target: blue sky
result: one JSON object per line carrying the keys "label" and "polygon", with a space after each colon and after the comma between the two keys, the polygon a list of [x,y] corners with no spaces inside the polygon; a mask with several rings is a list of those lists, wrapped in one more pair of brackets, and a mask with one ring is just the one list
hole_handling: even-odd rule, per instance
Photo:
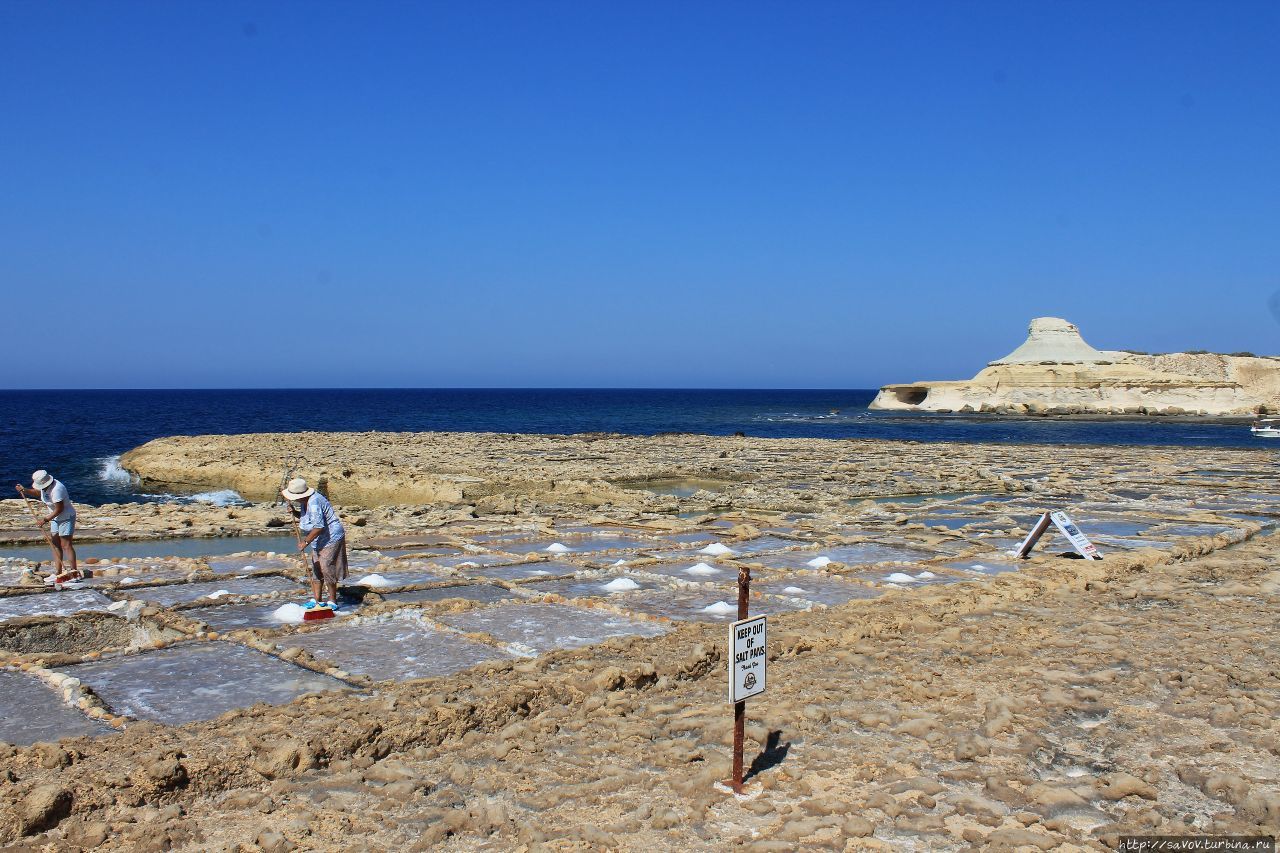
{"label": "blue sky", "polygon": [[0,359],[0,387],[543,386],[678,387],[869,387],[889,382],[964,377],[1018,345],[1032,316],[1066,316],[1099,348],[1280,351],[1280,325],[1266,306],[1280,285],[1280,4],[1273,2],[404,3],[10,2],[0,3],[0,265],[8,337],[25,339]]}

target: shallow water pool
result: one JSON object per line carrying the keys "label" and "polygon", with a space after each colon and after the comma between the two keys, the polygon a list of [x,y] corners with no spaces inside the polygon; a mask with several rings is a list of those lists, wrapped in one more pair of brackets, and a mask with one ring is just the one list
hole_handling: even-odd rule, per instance
{"label": "shallow water pool", "polygon": [[[290,552],[296,548],[295,540],[291,536],[283,537],[239,537],[179,538],[123,542],[76,542],[77,557],[81,560],[92,557],[118,559],[177,556],[182,557],[218,556],[241,552],[260,551]],[[0,557],[12,557],[38,561],[47,561],[51,558],[49,546],[43,543],[37,546],[0,546]]]}
{"label": "shallow water pool", "polygon": [[485,661],[509,658],[510,654],[500,649],[432,628],[414,616],[392,618],[384,621],[337,625],[289,637],[286,645],[301,647],[317,658],[330,661],[350,672],[368,676],[379,681],[391,679],[402,680],[438,676],[460,671]]}
{"label": "shallow water pool", "polygon": [[114,729],[105,723],[87,716],[63,702],[59,694],[36,677],[18,672],[0,671],[0,742],[23,746],[42,741],[55,741],[62,738],[86,735],[102,735],[114,733]]}
{"label": "shallow water pool", "polygon": [[537,653],[559,648],[575,648],[600,642],[611,637],[626,636],[654,637],[666,632],[665,628],[650,623],[631,620],[608,611],[575,607],[557,604],[517,604],[500,606],[459,614],[441,616],[439,620],[461,630],[485,632],[504,642],[518,644]]}
{"label": "shallow water pool", "polygon": [[259,703],[284,704],[305,693],[343,689],[344,683],[246,647],[227,642],[215,641],[197,644],[186,644],[150,652],[71,666],[59,670],[89,685],[115,713],[171,725],[215,718],[225,712]]}

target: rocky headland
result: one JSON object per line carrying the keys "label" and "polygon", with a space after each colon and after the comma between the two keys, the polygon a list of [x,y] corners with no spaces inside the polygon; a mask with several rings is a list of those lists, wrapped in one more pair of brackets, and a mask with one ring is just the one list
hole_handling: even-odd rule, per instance
{"label": "rocky headland", "polygon": [[1037,318],[1031,322],[1027,340],[1008,356],[991,362],[971,380],[919,382],[884,386],[869,407],[876,410],[946,413],[987,413],[1013,415],[1182,416],[1242,417],[1280,411],[1280,359],[1242,354],[1174,353],[1153,355],[1124,351],[1099,351],[1085,342],[1076,326],[1059,318]]}

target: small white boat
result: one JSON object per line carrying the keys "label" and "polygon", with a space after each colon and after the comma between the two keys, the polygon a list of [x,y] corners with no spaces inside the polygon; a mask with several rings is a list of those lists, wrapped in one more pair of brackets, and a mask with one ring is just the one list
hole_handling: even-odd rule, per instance
{"label": "small white boat", "polygon": [[1269,419],[1263,419],[1251,425],[1251,433],[1254,437],[1269,438],[1280,438],[1280,419],[1273,418]]}

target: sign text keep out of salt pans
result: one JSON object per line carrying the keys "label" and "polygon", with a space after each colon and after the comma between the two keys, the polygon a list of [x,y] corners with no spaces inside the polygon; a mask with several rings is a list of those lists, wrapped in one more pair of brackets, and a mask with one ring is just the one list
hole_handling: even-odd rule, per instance
{"label": "sign text keep out of salt pans", "polygon": [[766,648],[767,626],[765,615],[731,623],[730,627],[729,700],[734,703],[762,694],[766,688],[767,655]]}

